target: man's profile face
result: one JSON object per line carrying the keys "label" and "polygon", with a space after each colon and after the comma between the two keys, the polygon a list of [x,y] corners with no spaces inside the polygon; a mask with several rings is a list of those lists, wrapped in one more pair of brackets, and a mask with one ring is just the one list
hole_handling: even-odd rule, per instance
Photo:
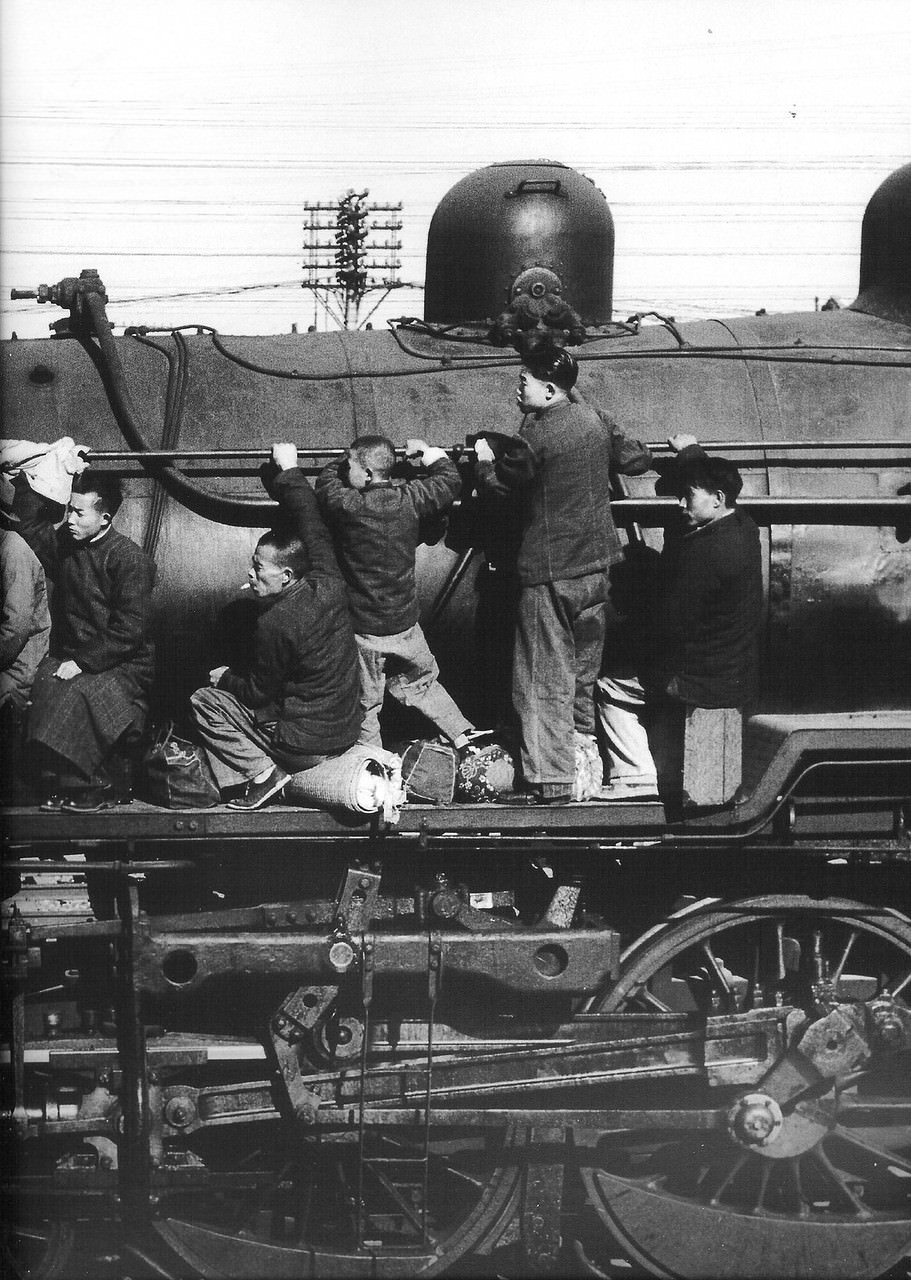
{"label": "man's profile face", "polygon": [[726,510],[723,494],[696,486],[688,485],[680,500],[680,505],[685,514],[688,525],[693,529],[710,523]]}
{"label": "man's profile face", "polygon": [[520,372],[516,392],[516,403],[523,414],[536,412],[548,406],[551,402],[553,395],[552,384],[538,380],[527,368],[523,367]]}
{"label": "man's profile face", "polygon": [[371,481],[371,474],[364,466],[355,450],[349,449],[346,460],[347,477],[349,485],[356,490],[363,491]]}
{"label": "man's profile face", "polygon": [[280,563],[275,546],[267,543],[259,543],[255,549],[248,574],[251,592],[258,598],[266,598],[280,594],[290,579],[290,571]]}
{"label": "man's profile face", "polygon": [[89,541],[110,525],[110,516],[99,507],[97,494],[90,492],[85,493],[72,493],[67,507],[66,520],[66,528],[71,538],[77,542]]}

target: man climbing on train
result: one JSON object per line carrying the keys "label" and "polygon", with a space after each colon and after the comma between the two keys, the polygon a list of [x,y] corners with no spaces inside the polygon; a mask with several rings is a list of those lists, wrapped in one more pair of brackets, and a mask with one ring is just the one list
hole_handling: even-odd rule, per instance
{"label": "man climbing on train", "polygon": [[267,489],[280,505],[280,523],[260,539],[253,554],[248,585],[259,607],[249,663],[243,670],[220,665],[210,671],[210,684],[191,695],[192,712],[216,780],[222,791],[241,790],[228,801],[231,808],[254,811],[280,795],[295,772],[306,770],[347,750],[357,739],[361,718],[357,655],[344,583],[312,489],[299,467],[295,445],[276,442],[263,478]]}
{"label": "man climbing on train", "polygon": [[392,442],[385,436],[365,436],[353,441],[344,458],[328,463],[316,481],[316,495],[332,533],[347,586],[359,657],[363,719],[359,742],[372,745],[381,745],[380,715],[386,689],[397,701],[420,711],[461,752],[490,734],[475,728],[440,682],[438,665],[420,626],[415,565],[423,518],[436,516],[450,507],[462,488],[458,470],[443,450],[416,438],[408,440],[405,451],[416,473],[409,478],[394,478],[395,452]]}
{"label": "man climbing on train", "polygon": [[737,467],[727,459],[707,455],[693,435],[680,433],[667,440],[675,455],[675,472],[669,478],[680,502],[680,522],[666,531],[652,608],[635,646],[638,660],[627,668],[608,668],[597,681],[598,713],[610,767],[610,781],[601,794],[607,801],[656,799],[659,789],[658,748],[662,754],[662,792],[676,800],[681,784],[684,721],[689,708],[743,709],[756,697],[762,589],[759,531],[750,517],[736,505],[743,483]]}

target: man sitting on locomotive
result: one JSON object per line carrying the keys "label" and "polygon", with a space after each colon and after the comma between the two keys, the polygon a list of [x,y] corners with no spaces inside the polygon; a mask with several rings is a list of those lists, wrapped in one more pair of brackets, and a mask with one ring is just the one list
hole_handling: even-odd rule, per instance
{"label": "man sitting on locomotive", "polygon": [[1,482],[0,490],[0,585],[2,589],[2,614],[0,618],[0,785],[4,796],[18,794],[21,778],[14,778],[14,762],[21,761],[25,718],[36,672],[48,650],[51,625],[44,570],[34,553],[19,533],[11,509],[14,492],[12,484]]}
{"label": "man sitting on locomotive", "polygon": [[517,562],[520,589],[512,675],[513,704],[520,723],[520,764],[527,789],[509,802],[563,804],[571,801],[576,770],[576,739],[594,745],[595,715],[593,686],[600,666],[605,635],[610,566],[620,558],[620,546],[610,511],[610,469],[638,475],[651,467],[651,453],[641,441],[628,439],[606,415],[601,415],[572,395],[580,368],[568,351],[546,344],[525,354],[515,398],[524,418],[520,431],[498,457],[485,437],[476,442],[478,485],[493,494],[513,494],[521,505],[523,524]]}
{"label": "man sitting on locomotive", "polygon": [[414,557],[421,538],[420,520],[449,508],[462,486],[458,471],[443,449],[430,446],[421,439],[409,439],[405,447],[409,458],[423,473],[408,479],[394,479],[395,451],[392,442],[384,436],[367,436],[353,441],[344,458],[327,464],[316,481],[316,495],[333,536],[347,587],[359,658],[363,720],[359,742],[372,745],[381,745],[380,713],[386,688],[397,701],[421,711],[459,751],[489,734],[475,728],[440,683],[438,665],[419,624]]}
{"label": "man sitting on locomotive", "polygon": [[656,751],[663,749],[662,792],[675,799],[680,789],[684,720],[689,707],[742,709],[755,698],[758,686],[758,646],[762,601],[761,555],[758,530],[751,518],[735,505],[743,483],[737,467],[727,459],[708,456],[692,435],[680,433],[667,440],[676,456],[675,486],[682,514],[681,527],[666,530],[651,622],[640,637],[637,670],[608,670],[597,682],[598,713],[610,765],[610,783],[601,794],[606,800],[657,799],[659,775],[644,718],[650,721]]}
{"label": "man sitting on locomotive", "polygon": [[264,484],[281,508],[281,524],[258,540],[249,572],[249,588],[259,604],[249,668],[238,671],[223,665],[210,670],[210,685],[197,690],[191,697],[192,712],[217,783],[222,790],[243,786],[243,793],[228,801],[231,808],[254,811],[282,792],[293,774],[344,752],[356,742],[361,720],[357,656],[344,584],[312,489],[299,467],[295,445],[277,442],[272,448],[272,471],[264,473]]}
{"label": "man sitting on locomotive", "polygon": [[134,542],[114,529],[112,522],[123,501],[119,482],[110,475],[85,470],[74,478],[63,525],[56,528],[61,506],[32,490],[21,476],[17,481],[14,508],[20,533],[36,553],[54,587],[50,650],[36,671],[26,729],[26,746],[42,775],[44,794],[42,808],[96,812],[119,799],[113,778],[121,782],[120,796],[127,798],[120,748],[131,733],[135,735],[148,709],[148,695],[154,672],[154,648],[149,632],[151,597],[157,566]]}

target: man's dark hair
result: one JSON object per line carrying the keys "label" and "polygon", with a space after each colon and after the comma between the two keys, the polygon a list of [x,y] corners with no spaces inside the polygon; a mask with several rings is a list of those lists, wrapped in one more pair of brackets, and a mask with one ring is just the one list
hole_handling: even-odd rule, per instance
{"label": "man's dark hair", "polygon": [[113,518],[119,510],[123,500],[123,492],[118,478],[110,473],[102,472],[93,472],[88,468],[74,478],[72,492],[85,495],[96,495],[98,508]]}
{"label": "man's dark hair", "polygon": [[310,569],[310,558],[305,544],[297,533],[279,528],[268,531],[259,539],[258,546],[267,546],[271,547],[282,566],[290,569],[295,580],[300,579]]}
{"label": "man's dark hair", "polygon": [[552,346],[543,345],[526,353],[523,357],[523,366],[540,382],[550,382],[568,394],[578,379],[579,367],[574,356],[564,349]]}
{"label": "man's dark hair", "polygon": [[387,479],[395,466],[396,459],[394,446],[391,440],[381,435],[366,435],[356,439],[350,447],[364,468],[383,479]]}
{"label": "man's dark hair", "polygon": [[743,482],[739,471],[735,464],[725,457],[695,457],[681,464],[678,481],[678,490],[682,496],[689,487],[702,489],[712,493],[722,491],[725,497],[726,506],[730,508],[734,506],[741,491]]}

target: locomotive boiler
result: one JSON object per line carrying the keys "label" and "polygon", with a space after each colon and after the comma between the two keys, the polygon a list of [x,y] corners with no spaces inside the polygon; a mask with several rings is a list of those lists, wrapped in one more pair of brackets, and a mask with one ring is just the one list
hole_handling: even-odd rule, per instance
{"label": "locomotive boiler", "polygon": [[120,526],[156,558],[157,716],[177,715],[204,674],[255,541],[272,516],[256,474],[272,440],[293,440],[311,473],[358,435],[418,436],[448,449],[464,468],[464,494],[447,527],[419,551],[424,624],[450,690],[480,725],[506,717],[502,671],[509,633],[508,530],[493,526],[472,490],[469,440],[481,430],[513,431],[517,347],[544,334],[571,345],[581,364],[580,395],[655,447],[656,472],[617,484],[613,511],[628,545],[614,584],[612,636],[621,644],[630,583],[658,548],[673,499],[663,493],[663,439],[686,430],[742,467],[744,504],[762,528],[765,587],[762,701],[744,726],[741,784],[726,804],[574,804],[546,813],[494,804],[405,805],[397,824],[286,804],[258,812],[164,810],[141,802],[96,814],[5,812],[5,1259],[15,1276],[97,1276],[104,1241],[109,1274],[272,1278],[636,1273],[687,1278],[902,1276],[911,1244],[911,843],[911,164],[881,184],[863,219],[859,298],[843,310],[680,323],[654,314],[612,318],[613,221],[602,193],[560,163],[496,163],[455,184],[429,228],[425,315],[379,331],[229,338],[200,323],[111,334],[104,284],[91,268],[34,294],[68,312],[47,340],[4,343],[4,435],[42,441],[69,435],[126,480]]}

